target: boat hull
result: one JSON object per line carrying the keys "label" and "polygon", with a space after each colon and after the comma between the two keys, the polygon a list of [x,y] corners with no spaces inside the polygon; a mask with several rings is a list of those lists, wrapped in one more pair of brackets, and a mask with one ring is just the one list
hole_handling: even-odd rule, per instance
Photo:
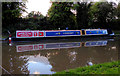
{"label": "boat hull", "polygon": [[72,39],[70,40],[75,39],[84,40],[88,40],[92,39],[90,40],[95,39],[103,39],[114,38],[116,36],[112,35],[114,36],[106,35],[91,35],[87,36],[76,36],[62,37],[44,37],[30,38],[20,38],[12,37],[12,41],[43,41],[56,40],[56,41],[61,40]]}

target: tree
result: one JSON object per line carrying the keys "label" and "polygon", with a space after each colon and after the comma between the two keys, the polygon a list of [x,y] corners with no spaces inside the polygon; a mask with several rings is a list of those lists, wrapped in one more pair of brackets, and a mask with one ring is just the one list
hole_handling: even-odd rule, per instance
{"label": "tree", "polygon": [[38,12],[34,11],[32,11],[28,14],[28,18],[32,18],[39,19],[45,18],[44,17],[41,13],[42,12],[36,11]]}
{"label": "tree", "polygon": [[97,18],[98,14],[99,11],[98,6],[100,3],[101,2],[95,2],[97,3],[92,3],[92,6],[90,8],[89,13],[88,11],[90,18],[89,16],[89,21],[88,25],[92,26],[91,27],[91,28],[95,28],[97,26],[93,26],[97,24],[94,24],[97,22]]}
{"label": "tree", "polygon": [[86,2],[76,2],[78,3],[73,5],[76,6],[75,9],[77,12],[76,18],[78,29],[88,28],[88,20],[89,22],[88,17],[89,17],[88,12],[91,4],[90,4]]}
{"label": "tree", "polygon": [[3,33],[7,31],[8,30],[10,30],[12,33],[14,29],[15,30],[18,26],[15,26],[15,23],[17,23],[19,18],[20,18],[23,12],[25,12],[25,7],[26,9],[25,3],[21,2],[2,2],[2,23]]}
{"label": "tree", "polygon": [[120,19],[120,3],[119,3],[116,10],[118,19]]}
{"label": "tree", "polygon": [[73,28],[75,24],[75,15],[71,12],[72,4],[74,3],[66,2],[56,2],[52,3],[52,5],[48,12],[49,18],[50,21],[52,26],[51,25],[52,29],[59,29],[57,28],[65,29],[67,27],[70,29],[75,29]]}
{"label": "tree", "polygon": [[38,12],[35,11],[31,11],[27,16],[26,21],[27,19],[27,23],[26,24],[24,24],[28,26],[24,28],[26,29],[33,30],[44,30],[45,28],[43,27],[47,25],[45,25],[47,22],[46,17],[41,14],[41,12],[37,11]]}
{"label": "tree", "polygon": [[90,13],[89,11],[91,18],[92,22],[91,20],[92,23],[90,24],[94,25],[94,28],[110,28],[110,23],[114,18],[115,20],[115,6],[114,8],[115,4],[116,3],[110,2],[98,2],[94,4],[93,4],[90,9]]}
{"label": "tree", "polygon": [[112,27],[112,29],[116,30],[120,30],[120,2],[116,7],[115,15],[115,19],[113,21],[112,19],[111,25],[114,25],[110,27]]}

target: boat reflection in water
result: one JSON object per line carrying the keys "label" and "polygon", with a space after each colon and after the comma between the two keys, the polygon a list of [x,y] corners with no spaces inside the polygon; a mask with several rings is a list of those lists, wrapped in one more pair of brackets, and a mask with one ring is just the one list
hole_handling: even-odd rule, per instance
{"label": "boat reflection in water", "polygon": [[107,45],[107,40],[103,40],[105,41],[95,41],[81,42],[70,42],[66,43],[68,42],[64,43],[50,43],[42,44],[38,44],[24,45],[18,45],[16,46],[17,52],[21,52],[30,51],[40,50],[44,50],[47,49],[45,50],[50,49],[60,49],[69,48],[82,47],[88,47],[99,46],[103,46]]}

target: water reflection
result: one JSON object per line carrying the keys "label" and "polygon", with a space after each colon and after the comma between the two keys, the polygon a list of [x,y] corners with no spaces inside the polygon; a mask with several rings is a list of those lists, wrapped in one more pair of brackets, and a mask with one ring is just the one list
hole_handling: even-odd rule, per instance
{"label": "water reflection", "polygon": [[[66,42],[50,43],[40,43],[40,45],[38,41],[38,43],[18,44],[16,42],[14,47],[14,42],[12,47],[9,46],[5,43],[3,43],[3,59],[2,66],[8,71],[12,74],[52,74],[56,72],[65,70],[79,67],[96,64],[118,60],[118,53],[119,43],[118,45],[119,40],[97,40],[93,41],[75,41],[71,42],[71,41]],[[8,74],[4,71],[3,69],[3,74]]]}
{"label": "water reflection", "polygon": [[69,48],[82,47],[80,46],[84,47],[88,47],[99,46],[103,46],[107,45],[107,40],[103,40],[105,41],[95,41],[81,42],[73,42],[59,43],[50,43],[42,44],[38,44],[24,45],[18,45],[16,46],[17,52],[21,52],[30,51],[40,50],[51,49],[60,49]]}
{"label": "water reflection", "polygon": [[[25,56],[26,57],[29,59],[28,64],[28,69],[30,72],[30,74],[51,74],[55,72],[51,72],[52,67],[49,62],[47,57],[42,56],[41,57],[39,53],[38,55],[34,56]],[[23,56],[21,56],[21,57],[25,57]]]}

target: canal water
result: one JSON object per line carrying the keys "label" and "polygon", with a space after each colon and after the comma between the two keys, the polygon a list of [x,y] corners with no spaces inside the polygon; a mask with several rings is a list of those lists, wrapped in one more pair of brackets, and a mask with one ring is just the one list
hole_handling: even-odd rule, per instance
{"label": "canal water", "polygon": [[73,69],[79,67],[88,66],[88,63],[97,64],[114,61],[118,60],[118,49],[120,48],[119,43],[120,43],[120,39],[105,39],[81,40],[77,40],[73,39],[75,40],[69,40],[53,41],[55,40],[50,41],[46,41],[40,42],[42,41],[36,42],[13,42],[11,46],[6,42],[3,42],[2,45],[2,68],[4,68],[2,71],[3,74],[9,74],[7,73],[14,74],[53,74],[64,70]]}

